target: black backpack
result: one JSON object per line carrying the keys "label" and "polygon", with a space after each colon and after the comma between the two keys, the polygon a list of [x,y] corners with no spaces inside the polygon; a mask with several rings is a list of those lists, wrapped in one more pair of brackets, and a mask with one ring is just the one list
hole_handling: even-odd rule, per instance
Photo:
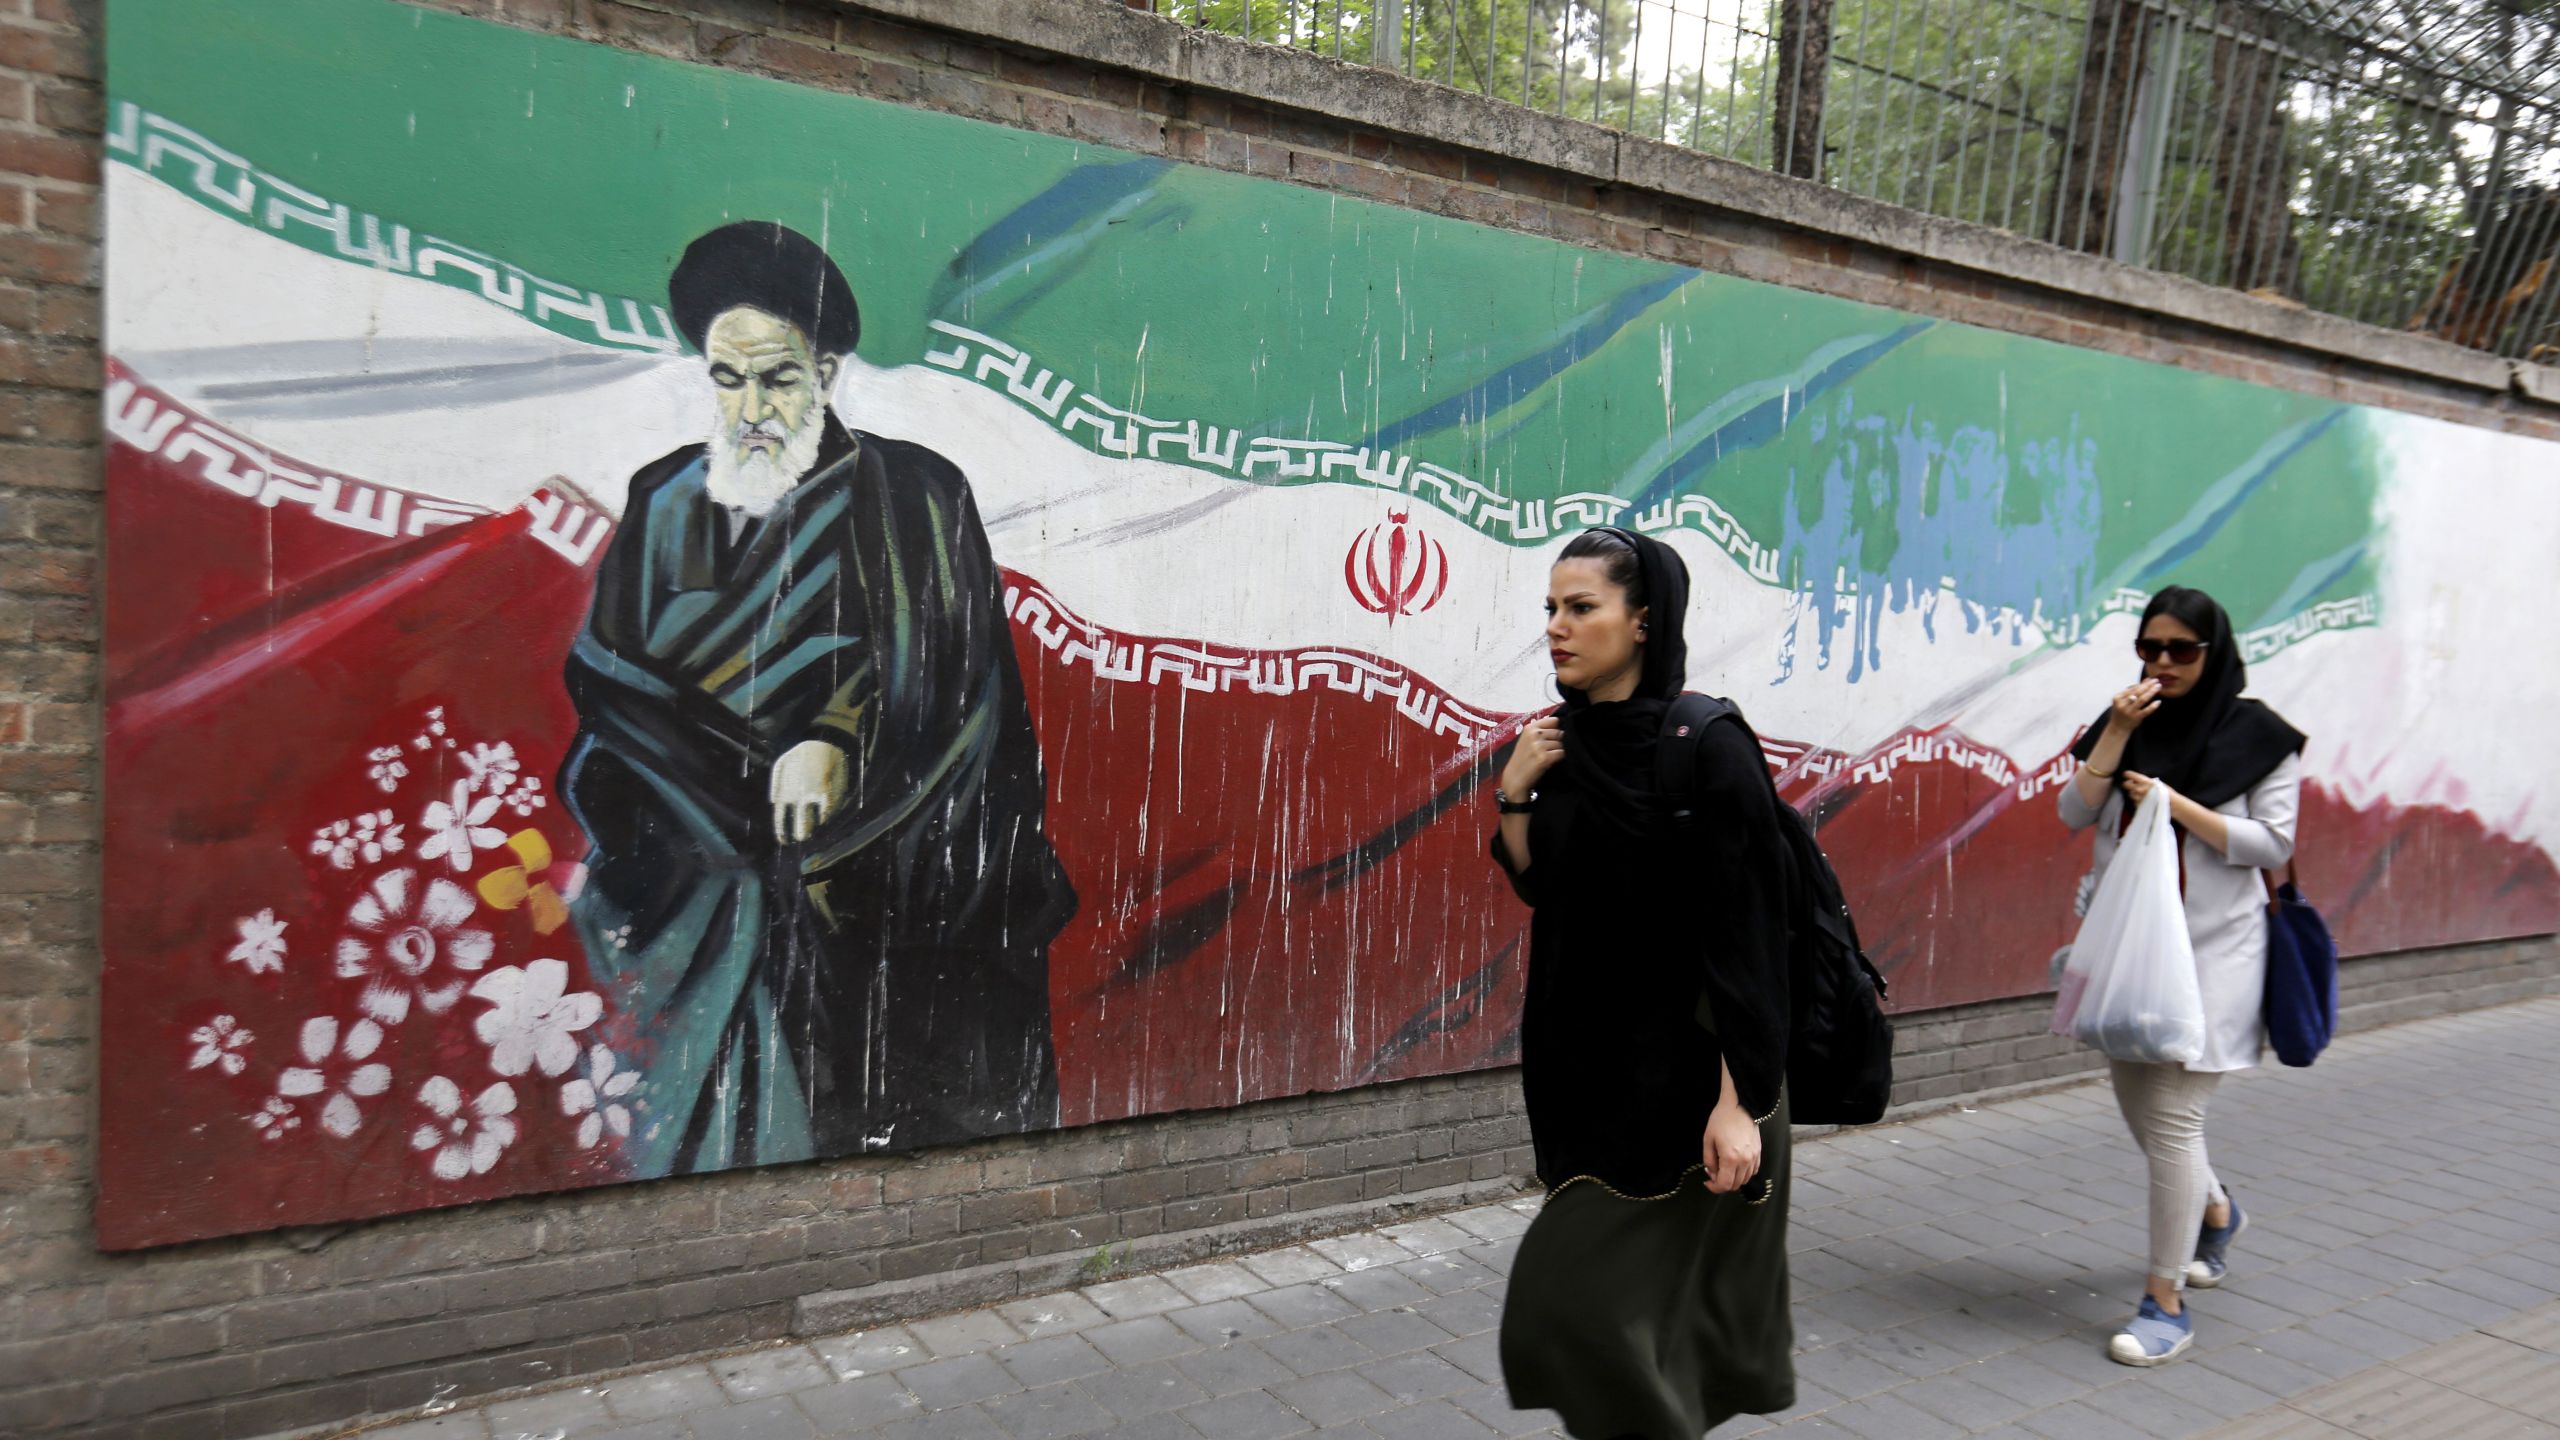
{"label": "black backpack", "polygon": [[[1888,985],[1863,952],[1844,892],[1807,819],[1779,795],[1769,779],[1795,889],[1790,930],[1791,1017],[1786,1078],[1792,1121],[1797,1124],[1850,1125],[1875,1123],[1885,1113],[1891,1089],[1893,1029],[1883,1010]],[[1759,754],[1759,741],[1736,707],[1716,697],[1687,692],[1666,713],[1657,750],[1657,784],[1662,794],[1685,800],[1695,789],[1696,747],[1709,724],[1725,719],[1742,728]],[[1684,828],[1694,820],[1688,809],[1676,809],[1673,823]]]}

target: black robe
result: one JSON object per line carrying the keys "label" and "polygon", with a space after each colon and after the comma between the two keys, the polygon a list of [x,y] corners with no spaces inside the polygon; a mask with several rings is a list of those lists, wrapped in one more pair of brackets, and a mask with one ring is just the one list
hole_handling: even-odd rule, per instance
{"label": "black robe", "polygon": [[[1054,1125],[1057,1107],[1045,950],[1074,908],[1074,895],[1042,828],[1045,791],[997,571],[964,477],[943,457],[918,445],[845,431],[830,414],[817,463],[769,516],[740,525],[706,495],[704,446],[686,447],[640,471],[598,574],[594,609],[566,670],[581,729],[561,777],[565,799],[593,844],[589,884],[572,908],[593,966],[632,1025],[649,1113],[625,1149],[635,1174],[666,1173],[930,1144]],[[776,841],[768,785],[776,759],[811,738],[838,744],[848,755],[849,794],[809,842]]]}

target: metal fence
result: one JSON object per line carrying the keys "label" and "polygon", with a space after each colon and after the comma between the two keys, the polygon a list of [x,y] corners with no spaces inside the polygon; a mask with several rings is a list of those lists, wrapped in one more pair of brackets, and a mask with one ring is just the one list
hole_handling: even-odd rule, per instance
{"label": "metal fence", "polygon": [[1883,200],[2510,356],[2560,360],[2560,0],[1151,0],[1131,0],[1187,24],[1338,56],[1801,176]]}

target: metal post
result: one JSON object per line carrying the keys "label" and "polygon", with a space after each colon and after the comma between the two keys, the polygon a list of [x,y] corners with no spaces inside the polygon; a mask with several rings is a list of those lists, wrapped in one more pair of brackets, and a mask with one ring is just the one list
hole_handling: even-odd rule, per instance
{"label": "metal post", "polygon": [[2114,258],[2133,265],[2149,265],[2161,171],[2167,147],[2180,38],[2184,29],[2183,18],[2173,13],[2164,16],[2148,43],[2151,50],[2140,71],[2117,183],[2120,199],[2115,209],[2110,251]]}

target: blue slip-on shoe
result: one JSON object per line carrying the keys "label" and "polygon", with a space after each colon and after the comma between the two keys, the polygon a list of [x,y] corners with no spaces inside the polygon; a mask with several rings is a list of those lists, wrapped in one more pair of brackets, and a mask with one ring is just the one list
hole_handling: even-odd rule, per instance
{"label": "blue slip-on shoe", "polygon": [[2191,1288],[2213,1289],[2219,1286],[2228,1275],[2227,1252],[2230,1243],[2244,1231],[2248,1222],[2246,1214],[2234,1195],[2225,1194],[2231,1211],[2230,1223],[2219,1228],[2206,1223],[2201,1230],[2194,1258],[2187,1270],[2186,1283]]}
{"label": "blue slip-on shoe", "polygon": [[2175,1317],[2164,1312],[2154,1298],[2146,1294],[2136,1315],[2124,1329],[2109,1339],[2108,1357],[2121,1364],[2140,1367],[2158,1366],[2179,1357],[2191,1346],[2193,1338],[2191,1313],[2183,1310]]}

